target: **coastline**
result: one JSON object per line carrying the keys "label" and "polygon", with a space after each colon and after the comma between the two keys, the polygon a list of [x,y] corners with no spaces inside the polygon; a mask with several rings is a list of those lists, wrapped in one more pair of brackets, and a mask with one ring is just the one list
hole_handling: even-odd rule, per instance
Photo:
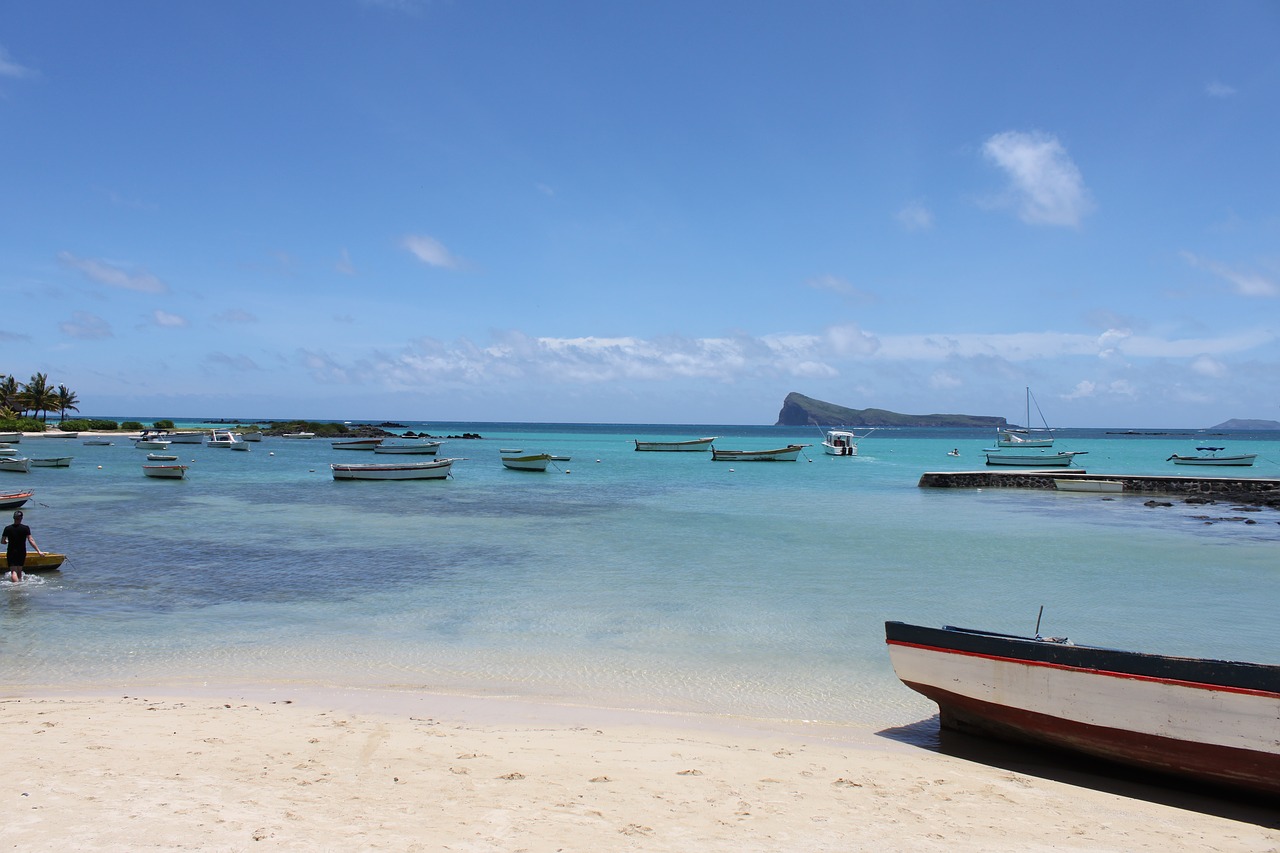
{"label": "coastline", "polygon": [[266,841],[264,849],[541,850],[840,850],[863,849],[964,850],[1276,850],[1280,833],[1259,823],[1263,812],[1213,813],[1215,801],[1143,786],[1118,792],[909,746],[866,728],[742,726],[711,718],[608,711],[493,698],[342,690],[295,691],[273,685],[217,686],[197,692],[105,694],[5,691],[0,698],[0,725],[12,734],[0,784],[8,794],[0,837],[20,848],[87,847],[103,851],[187,847],[240,849]]}

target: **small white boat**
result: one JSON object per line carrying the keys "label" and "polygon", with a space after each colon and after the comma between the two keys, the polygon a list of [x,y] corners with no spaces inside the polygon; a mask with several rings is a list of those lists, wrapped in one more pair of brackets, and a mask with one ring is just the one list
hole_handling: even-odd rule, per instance
{"label": "small white boat", "polygon": [[254,429],[243,432],[242,436],[242,440],[246,442],[261,442],[263,439],[263,433],[257,429]]}
{"label": "small white boat", "polygon": [[718,437],[704,437],[704,438],[676,441],[647,441],[635,440],[635,451],[674,452],[697,452],[709,450],[710,446]]}
{"label": "small white boat", "polygon": [[149,438],[141,438],[135,441],[135,448],[139,449],[158,450],[163,450],[168,448],[171,442],[167,439]]}
{"label": "small white boat", "polygon": [[344,439],[331,441],[331,445],[334,450],[362,450],[371,451],[378,447],[384,440],[381,438],[365,438],[361,439]]}
{"label": "small white boat", "polygon": [[0,443],[19,443],[22,437],[22,433],[18,432],[5,432],[0,434]]}
{"label": "small white boat", "polygon": [[1009,454],[1001,452],[986,452],[987,465],[996,466],[1006,466],[1030,468],[1059,467],[1066,467],[1071,465],[1075,456],[1084,455],[1088,451],[1064,451],[1055,453],[1031,454]]}
{"label": "small white boat", "polygon": [[534,454],[529,455],[510,457],[506,456],[502,457],[502,462],[505,467],[513,470],[536,471],[545,471],[552,458],[549,454]]}
{"label": "small white boat", "polygon": [[1228,466],[1252,466],[1258,454],[1240,454],[1219,456],[1217,452],[1226,448],[1205,446],[1196,448],[1196,450],[1208,455],[1192,456],[1183,456],[1175,453],[1165,461],[1172,461],[1176,464],[1183,465]]}
{"label": "small white boat", "polygon": [[10,457],[17,456],[18,450],[15,448],[5,446],[0,448],[0,457]]}
{"label": "small white boat", "polygon": [[153,478],[170,479],[183,479],[189,466],[181,465],[149,465],[143,464],[142,469],[145,476]]}
{"label": "small white boat", "polygon": [[1054,482],[1056,490],[1063,491],[1101,493],[1118,493],[1123,492],[1123,482],[1108,480],[1077,478],[1055,478]]}
{"label": "small white boat", "polygon": [[148,453],[147,458],[148,461],[177,461],[179,457],[175,454],[168,454]]}
{"label": "small white boat", "polygon": [[501,454],[512,455],[522,454],[524,452],[523,449],[517,448],[500,448],[499,451]]}
{"label": "small white boat", "polygon": [[7,471],[24,473],[28,473],[30,469],[31,460],[25,457],[19,458],[10,458],[0,458],[0,471]]}
{"label": "small white boat", "polygon": [[220,448],[228,448],[241,442],[235,433],[223,430],[213,430],[205,446]]}
{"label": "small white boat", "polygon": [[281,438],[298,440],[305,439],[312,439],[315,437],[315,433],[302,431],[304,432],[287,433],[283,434]]}
{"label": "small white boat", "polygon": [[69,467],[74,457],[70,456],[56,457],[32,458],[29,461],[31,467]]}
{"label": "small white boat", "polygon": [[571,456],[551,455],[550,457],[550,461],[561,462],[566,462],[571,461]]}
{"label": "small white boat", "polygon": [[229,449],[236,451],[249,452],[251,448],[248,442],[242,439],[231,444]]}
{"label": "small white boat", "polygon": [[372,449],[375,454],[420,455],[436,455],[443,442],[437,441],[425,441],[409,444],[380,444]]}
{"label": "small white boat", "polygon": [[111,446],[112,444],[111,440],[101,439],[86,439],[81,443],[85,446]]}
{"label": "small white boat", "polygon": [[179,444],[202,444],[205,439],[205,433],[201,431],[191,430],[179,431],[167,432],[164,437],[172,443]]}
{"label": "small white boat", "polygon": [[334,480],[399,480],[422,479],[443,479],[450,475],[451,466],[457,459],[448,458],[429,461],[396,463],[388,463],[330,464]]}
{"label": "small white boat", "polygon": [[851,430],[839,429],[831,429],[826,432],[823,444],[824,454],[835,456],[858,456],[858,441],[870,435],[873,429],[860,436]]}
{"label": "small white boat", "polygon": [[712,461],[735,461],[739,462],[754,461],[796,461],[801,450],[809,445],[793,445],[782,448],[766,450],[719,450],[712,447]]}

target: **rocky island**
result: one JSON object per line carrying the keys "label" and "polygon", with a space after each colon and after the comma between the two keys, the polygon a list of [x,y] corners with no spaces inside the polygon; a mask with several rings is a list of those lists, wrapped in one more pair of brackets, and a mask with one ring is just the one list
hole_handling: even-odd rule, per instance
{"label": "rocky island", "polygon": [[775,426],[806,426],[816,424],[820,426],[887,427],[972,427],[998,429],[1007,426],[1005,417],[956,414],[938,414],[918,415],[902,414],[877,408],[859,409],[850,408],[808,397],[792,391],[785,398]]}

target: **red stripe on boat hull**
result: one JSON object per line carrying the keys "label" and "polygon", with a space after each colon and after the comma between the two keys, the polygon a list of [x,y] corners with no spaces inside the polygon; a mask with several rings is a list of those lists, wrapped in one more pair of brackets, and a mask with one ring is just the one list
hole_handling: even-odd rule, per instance
{"label": "red stripe on boat hull", "polygon": [[1008,739],[1033,742],[1068,749],[1122,763],[1280,796],[1280,755],[1189,741],[1083,723],[960,695],[934,685],[904,681],[907,686],[938,703],[942,727]]}

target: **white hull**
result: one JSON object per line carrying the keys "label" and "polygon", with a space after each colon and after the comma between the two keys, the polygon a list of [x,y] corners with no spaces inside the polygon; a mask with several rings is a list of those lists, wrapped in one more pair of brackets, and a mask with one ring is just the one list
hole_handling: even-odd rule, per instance
{"label": "white hull", "polygon": [[1052,454],[1024,454],[986,453],[987,465],[998,466],[1007,466],[1029,468],[1062,467],[1070,466],[1075,456],[1087,453],[1080,451],[1066,451]]}
{"label": "white hull", "polygon": [[202,432],[194,431],[184,431],[182,432],[174,432],[168,433],[166,437],[171,443],[182,444],[202,444],[206,435]]}
{"label": "white hull", "polygon": [[0,433],[0,443],[19,443],[23,435],[19,432],[6,432],[4,433]]}
{"label": "white hull", "polygon": [[259,431],[249,431],[242,434],[242,439],[247,442],[261,442],[263,439],[263,434]]}
{"label": "white hull", "polygon": [[334,480],[399,480],[422,479],[442,479],[449,476],[453,459],[444,459],[427,462],[348,464],[330,464]]}
{"label": "white hull", "polygon": [[407,444],[379,445],[372,450],[376,454],[415,455],[435,455],[443,442],[423,442],[419,444]]}
{"label": "white hull", "polygon": [[1247,467],[1253,465],[1257,454],[1245,454],[1232,456],[1188,457],[1175,455],[1169,458],[1176,464],[1181,465],[1224,466]]}
{"label": "white hull", "polygon": [[315,437],[315,433],[306,432],[302,432],[298,433],[288,433],[283,435],[282,438],[299,440],[304,439],[312,439]]}
{"label": "white hull", "polygon": [[551,460],[551,456],[547,454],[539,454],[530,456],[514,457],[503,457],[502,462],[505,467],[513,470],[536,471],[545,471],[548,464]]}
{"label": "white hull", "polygon": [[383,441],[380,437],[376,439],[340,440],[331,442],[332,449],[339,450],[360,450],[371,451],[377,448]]}
{"label": "white hull", "polygon": [[674,452],[699,452],[709,450],[711,443],[718,437],[707,437],[698,439],[679,441],[645,441],[635,440],[635,451]]}
{"label": "white hull", "polygon": [[140,439],[135,442],[135,448],[139,449],[158,450],[168,449],[171,443],[169,440],[149,439]]}
{"label": "white hull", "polygon": [[150,461],[167,462],[176,462],[179,457],[175,454],[163,454],[149,453],[146,458]]}
{"label": "white hull", "polygon": [[143,465],[142,468],[144,475],[151,478],[170,479],[183,479],[187,470],[187,466],[179,465]]}
{"label": "white hull", "polygon": [[1041,448],[1054,446],[1054,438],[1031,437],[1016,433],[1002,432],[997,442],[997,446],[1003,448]]}
{"label": "white hull", "polygon": [[0,471],[8,471],[13,472],[28,473],[30,468],[31,460],[27,458],[4,458],[0,460]]}

